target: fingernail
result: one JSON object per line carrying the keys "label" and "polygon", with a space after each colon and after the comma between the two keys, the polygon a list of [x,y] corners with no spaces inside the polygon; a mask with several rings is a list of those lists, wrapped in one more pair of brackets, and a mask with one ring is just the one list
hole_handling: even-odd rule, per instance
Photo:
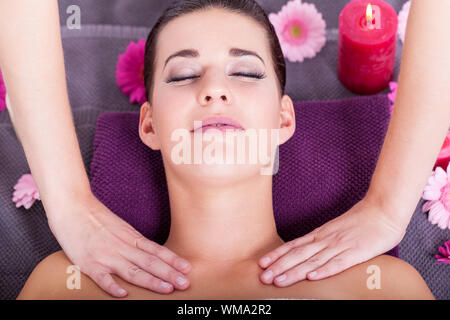
{"label": "fingernail", "polygon": [[184,277],[179,276],[176,281],[177,283],[178,284],[182,286],[183,285],[187,282],[187,279],[183,278]]}
{"label": "fingernail", "polygon": [[165,288],[169,288],[171,285],[169,283],[162,281],[160,285],[161,285],[161,287]]}
{"label": "fingernail", "polygon": [[280,282],[285,280],[286,279],[286,275],[284,274],[282,275],[277,277],[276,280]]}
{"label": "fingernail", "polygon": [[318,274],[316,273],[318,272],[314,271],[310,273],[309,272],[309,276],[312,278],[313,278]]}
{"label": "fingernail", "polygon": [[271,259],[268,257],[266,257],[262,259],[261,262],[263,266],[268,265],[266,264],[270,263]]}
{"label": "fingernail", "polygon": [[125,295],[127,293],[124,289],[120,288],[117,290],[117,293],[121,296]]}
{"label": "fingernail", "polygon": [[263,274],[263,278],[266,280],[268,280],[272,277],[273,273],[272,270],[268,270],[267,272],[266,270]]}
{"label": "fingernail", "polygon": [[189,265],[190,264],[186,261],[182,260],[179,264],[179,266],[183,269],[187,268]]}

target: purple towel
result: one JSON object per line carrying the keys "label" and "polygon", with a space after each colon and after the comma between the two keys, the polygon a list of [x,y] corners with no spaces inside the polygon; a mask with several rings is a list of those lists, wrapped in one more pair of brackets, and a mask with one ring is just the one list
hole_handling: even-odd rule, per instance
{"label": "purple towel", "polygon": [[[292,138],[279,148],[279,170],[273,177],[273,206],[278,233],[283,240],[288,241],[306,234],[330,220],[344,213],[364,197],[368,189],[390,119],[389,102],[386,95],[372,95],[339,100],[321,101],[299,101],[294,103],[296,118],[296,131]],[[168,237],[170,225],[170,209],[164,169],[160,151],[154,151],[142,143],[138,134],[139,112],[105,112],[98,117],[94,143],[94,153],[91,165],[91,187],[94,194],[111,210],[130,224],[145,236],[162,245]],[[398,246],[387,253],[398,257]]]}

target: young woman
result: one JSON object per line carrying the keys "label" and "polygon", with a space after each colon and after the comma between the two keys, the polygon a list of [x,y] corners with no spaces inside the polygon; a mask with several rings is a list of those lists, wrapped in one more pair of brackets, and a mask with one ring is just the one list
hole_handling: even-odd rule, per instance
{"label": "young woman", "polygon": [[[113,279],[128,292],[127,299],[254,299],[279,298],[348,299],[434,299],[419,273],[411,266],[400,259],[383,255],[354,266],[337,275],[321,280],[289,283],[289,279],[274,281],[275,286],[270,285],[272,278],[263,278],[259,260],[264,254],[279,247],[293,248],[301,243],[296,239],[285,244],[277,234],[272,205],[272,176],[260,172],[266,165],[259,162],[212,164],[200,163],[176,164],[173,151],[178,142],[173,140],[173,133],[180,130],[187,133],[192,140],[200,134],[211,137],[223,151],[230,142],[223,138],[226,132],[206,126],[228,122],[227,128],[238,136],[252,130],[279,130],[279,144],[285,143],[295,132],[295,116],[292,101],[284,92],[285,78],[285,64],[277,38],[263,10],[253,1],[185,1],[171,8],[154,27],[147,40],[144,74],[148,101],[141,106],[139,132],[142,142],[154,150],[160,150],[163,158],[171,207],[171,229],[166,243],[158,249],[160,254],[173,252],[187,258],[191,264],[189,280],[178,282],[179,272],[167,272],[158,258],[147,258],[145,266],[141,269],[130,263],[119,266],[125,271]],[[18,299],[95,299],[112,298],[86,275],[81,274],[80,289],[71,289],[67,285],[68,277],[67,268],[74,263],[60,250],[45,259],[33,270]],[[370,210],[375,214],[373,205],[362,200],[353,207],[356,212]],[[94,202],[94,212],[104,210],[103,205]],[[142,253],[135,251],[134,262],[142,258]],[[96,282],[101,282],[106,273],[99,273]],[[291,267],[289,260],[281,259],[287,269]],[[204,157],[208,144],[206,142],[201,153]],[[247,148],[246,160],[250,157],[251,148]],[[154,276],[146,272],[151,267],[154,271]],[[141,287],[140,283],[146,283],[149,290]],[[202,121],[203,128],[197,126],[196,121]],[[170,283],[162,282],[162,278],[169,279]],[[176,289],[171,283],[178,283]]]}

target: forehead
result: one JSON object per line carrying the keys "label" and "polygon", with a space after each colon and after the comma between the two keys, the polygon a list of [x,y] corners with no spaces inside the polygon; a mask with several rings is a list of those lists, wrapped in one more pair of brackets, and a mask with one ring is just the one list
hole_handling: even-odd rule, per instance
{"label": "forehead", "polygon": [[221,58],[227,57],[230,48],[236,47],[255,52],[262,57],[267,65],[270,61],[270,50],[268,41],[265,30],[260,26],[258,22],[249,17],[223,9],[218,9],[214,8],[195,12],[183,15],[169,22],[161,31],[158,38],[156,60],[156,64],[159,68],[168,57],[177,51],[184,49],[195,49],[199,51],[200,57]]}

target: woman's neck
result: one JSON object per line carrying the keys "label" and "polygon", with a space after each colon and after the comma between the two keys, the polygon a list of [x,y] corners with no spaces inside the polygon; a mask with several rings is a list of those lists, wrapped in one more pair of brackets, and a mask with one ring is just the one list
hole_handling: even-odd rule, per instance
{"label": "woman's neck", "polygon": [[218,187],[213,185],[207,186],[199,184],[186,184],[171,176],[170,171],[166,171],[169,191],[171,212],[171,226],[169,236],[164,246],[191,262],[225,264],[230,265],[260,258],[266,253],[284,243],[277,233],[272,204],[272,176],[261,175],[251,179],[246,179],[232,185]]}

